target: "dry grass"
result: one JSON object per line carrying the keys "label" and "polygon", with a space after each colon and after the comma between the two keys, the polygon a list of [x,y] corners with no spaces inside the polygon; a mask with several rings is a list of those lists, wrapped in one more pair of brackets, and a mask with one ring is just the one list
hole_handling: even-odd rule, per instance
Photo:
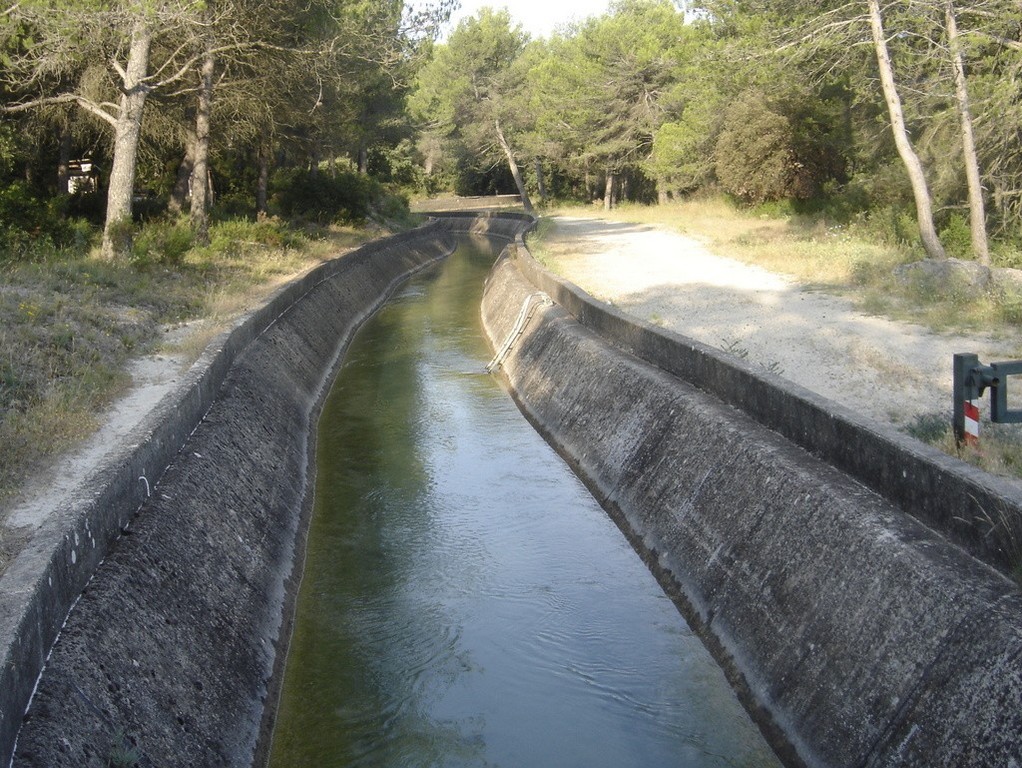
{"label": "dry grass", "polygon": [[837,288],[853,286],[865,265],[888,269],[911,260],[914,255],[900,248],[885,245],[856,236],[848,228],[819,222],[804,221],[790,217],[776,218],[752,214],[737,208],[720,197],[674,202],[659,206],[624,205],[608,212],[590,207],[562,207],[551,210],[550,215],[597,215],[612,221],[662,226],[697,239],[716,253],[793,277],[806,284]]}
{"label": "dry grass", "polygon": [[109,263],[94,254],[55,254],[45,261],[0,264],[0,447],[0,505],[12,497],[26,478],[54,456],[81,442],[97,428],[97,414],[131,384],[126,369],[131,359],[160,349],[161,327],[175,327],[186,321],[194,328],[161,350],[182,355],[189,364],[202,353],[209,341],[288,280],[328,258],[351,249],[381,234],[377,231],[338,227],[318,233],[318,239],[275,234],[273,227],[256,230],[233,222],[221,232],[223,242],[212,246],[188,251],[173,263]]}
{"label": "dry grass", "polygon": [[[863,312],[921,324],[937,331],[979,331],[1017,339],[1022,321],[1022,298],[946,287],[902,284],[892,278],[895,267],[924,258],[922,252],[907,245],[891,245],[862,227],[837,225],[820,220],[762,216],[742,211],[719,197],[675,202],[659,206],[624,205],[609,212],[590,206],[567,206],[550,209],[547,215],[594,216],[617,222],[661,226],[694,238],[717,254],[791,276],[804,286],[846,296]],[[906,431],[948,453],[995,474],[1022,478],[1022,435],[1017,425],[985,425],[981,450],[957,448],[947,419],[942,416],[906,427]],[[575,256],[571,244],[551,242],[547,237],[551,224],[543,220],[528,243],[539,260],[555,270]],[[876,366],[879,353],[860,348],[864,361]],[[891,375],[906,375],[895,367]],[[1022,358],[1022,341],[1017,353]]]}

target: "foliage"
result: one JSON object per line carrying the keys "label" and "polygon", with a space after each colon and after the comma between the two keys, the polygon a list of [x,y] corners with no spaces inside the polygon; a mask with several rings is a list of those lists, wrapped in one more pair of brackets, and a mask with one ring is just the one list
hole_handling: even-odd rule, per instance
{"label": "foliage", "polygon": [[417,75],[416,87],[409,100],[409,109],[438,149],[444,147],[459,171],[455,184],[471,193],[482,194],[491,182],[490,171],[506,158],[498,135],[503,125],[504,140],[513,142],[520,125],[521,106],[518,80],[513,65],[522,54],[528,39],[520,26],[513,24],[508,12],[483,8],[476,17],[464,19],[452,33],[447,43],[436,47],[432,58]]}
{"label": "foliage", "polygon": [[968,219],[960,214],[956,213],[950,216],[940,232],[940,237],[946,248],[949,256],[957,258],[967,258],[971,251],[971,235]]}
{"label": "foliage", "polygon": [[770,103],[759,91],[750,91],[735,101],[725,112],[725,125],[720,132],[715,149],[715,163],[717,178],[726,191],[747,202],[760,203],[771,200],[806,200],[819,196],[827,182],[839,176],[843,169],[840,155],[829,140],[829,127],[810,103],[792,100]]}
{"label": "foliage", "polygon": [[715,149],[716,173],[724,189],[737,197],[750,202],[757,203],[789,197],[797,186],[798,163],[789,122],[785,117],[770,109],[758,94],[748,94],[745,99],[737,101],[726,113],[726,126],[721,133]]}
{"label": "foliage", "polygon": [[686,108],[678,120],[663,123],[654,134],[650,157],[643,166],[644,171],[661,182],[664,187],[677,192],[689,192],[707,184],[713,177],[714,169],[712,147],[709,143],[706,115],[698,113],[695,108]]}
{"label": "foliage", "polygon": [[691,126],[696,132],[703,126],[695,119],[699,107],[692,106],[675,127],[660,135],[659,156],[649,163],[660,127],[669,120],[668,110],[680,100],[676,89],[684,62],[698,36],[671,3],[652,0],[629,0],[615,4],[611,14],[587,21],[569,35],[551,40],[546,57],[530,72],[530,83],[544,107],[537,110],[537,129],[546,135],[553,157],[570,158],[569,168],[613,174],[638,173],[644,168],[659,177],[666,177],[683,130]]}
{"label": "foliage", "polygon": [[157,221],[148,225],[134,238],[132,260],[138,265],[180,265],[188,251],[192,248],[195,238],[191,228],[184,222]]}
{"label": "foliage", "polygon": [[386,190],[381,183],[366,176],[348,171],[316,172],[289,170],[278,173],[273,182],[273,204],[280,214],[289,219],[310,221],[318,224],[363,222],[378,215],[388,218],[398,217],[407,212],[407,204]]}
{"label": "foliage", "polygon": [[79,218],[72,218],[66,215],[71,201],[65,197],[54,197],[41,194],[23,182],[13,182],[5,187],[0,187],[0,262],[19,260],[38,260],[63,248],[87,245],[91,240],[93,233],[89,223]]}
{"label": "foliage", "polygon": [[[15,3],[0,16],[0,49],[5,90],[0,109],[29,128],[25,142],[6,124],[0,135],[0,188],[16,170],[40,168],[51,179],[58,165],[88,151],[106,161],[103,178],[106,203],[104,253],[126,252],[131,233],[121,226],[143,202],[163,205],[173,189],[184,190],[193,165],[191,225],[202,240],[208,229],[207,181],[231,190],[227,198],[234,210],[242,208],[234,173],[215,179],[205,169],[229,167],[247,177],[251,210],[263,210],[264,167],[274,160],[286,167],[312,167],[323,157],[349,156],[363,171],[369,149],[391,147],[412,134],[402,113],[404,90],[427,39],[450,11],[451,0],[440,0],[407,14],[401,2],[346,2],[315,0],[297,6],[264,0],[236,3],[47,1]],[[181,209],[183,190],[174,197],[175,211]],[[207,83],[197,92],[189,81]]]}
{"label": "foliage", "polygon": [[[978,162],[987,196],[987,227],[1007,243],[1022,222],[1022,157],[1018,144],[1022,131],[1022,9],[1007,0],[963,0],[952,5],[934,0],[881,7],[895,90],[902,103],[905,129],[891,131],[893,117],[879,85],[880,55],[872,37],[870,2],[733,0],[710,0],[696,4],[702,14],[686,20],[670,2],[626,0],[612,4],[609,12],[525,46],[507,68],[509,81],[527,94],[501,97],[516,107],[512,124],[518,154],[558,184],[558,193],[589,200],[601,195],[608,176],[623,180],[621,199],[641,199],[648,178],[656,182],[661,199],[722,187],[747,202],[786,200],[817,209],[827,207],[844,221],[867,223],[893,242],[921,244],[934,254],[942,251],[936,237],[919,231],[927,207],[953,252],[965,255],[962,221],[954,216],[974,196],[965,183],[961,93],[955,88],[956,52],[961,56],[972,103]],[[486,122],[464,112],[453,129],[431,145],[429,168],[436,168],[443,153],[451,186],[463,188],[468,165],[457,160],[468,154],[484,168],[493,167],[480,148],[463,140]],[[907,138],[924,166],[921,177],[898,147]],[[995,242],[992,249],[1003,263],[1011,257]],[[451,82],[476,64],[449,71]],[[919,202],[923,182],[930,205]],[[538,189],[539,170],[528,188]]]}
{"label": "foliage", "polygon": [[369,151],[367,159],[368,164],[367,169],[370,176],[385,184],[390,184],[406,191],[423,191],[425,187],[424,173],[416,155],[415,147],[410,140],[405,139],[392,147],[376,147]]}

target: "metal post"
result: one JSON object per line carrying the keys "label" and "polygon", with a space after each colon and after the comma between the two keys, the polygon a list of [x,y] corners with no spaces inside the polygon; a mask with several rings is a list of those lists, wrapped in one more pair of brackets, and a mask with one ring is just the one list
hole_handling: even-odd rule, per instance
{"label": "metal post", "polygon": [[979,359],[977,355],[969,353],[961,353],[953,355],[953,430],[956,444],[960,445],[966,441],[965,420],[965,403],[978,397],[977,387],[972,386],[972,370],[979,366]]}
{"label": "metal post", "polygon": [[[973,401],[981,397],[988,387],[991,391],[991,421],[995,423],[1022,423],[1022,409],[1009,409],[1007,391],[1009,376],[1022,375],[1022,360],[998,362],[987,365],[980,364],[978,356],[970,353],[960,353],[953,356],[953,429],[956,442],[960,445],[978,439],[978,411]],[[971,420],[973,429],[969,429]]]}

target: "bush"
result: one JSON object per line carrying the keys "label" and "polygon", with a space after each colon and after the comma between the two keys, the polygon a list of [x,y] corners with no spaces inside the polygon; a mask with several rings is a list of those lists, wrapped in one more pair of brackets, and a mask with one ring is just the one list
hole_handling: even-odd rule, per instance
{"label": "bush", "polygon": [[240,255],[246,247],[254,245],[282,249],[298,247],[302,241],[301,236],[274,220],[252,221],[241,217],[216,223],[210,229],[210,244],[208,248],[209,253],[229,257]]}
{"label": "bush", "polygon": [[373,147],[368,154],[368,172],[374,178],[408,191],[422,191],[425,187],[425,175],[421,164],[417,161],[415,148],[408,139],[402,141],[395,147]]}
{"label": "bush", "polygon": [[179,222],[155,221],[145,225],[134,238],[132,252],[132,261],[139,265],[155,264],[170,265],[180,265],[184,257],[194,244],[194,235],[187,223]]}
{"label": "bush", "polygon": [[67,213],[71,199],[65,196],[45,197],[39,195],[24,182],[16,182],[0,189],[0,259],[11,261],[37,261],[48,257],[58,250],[69,247],[87,248],[94,234],[92,226],[84,219],[68,218]]}
{"label": "bush", "polygon": [[1022,325],[1022,295],[1003,295],[997,305],[997,311],[1000,319],[1009,324],[1014,325]]}
{"label": "bush", "polygon": [[273,201],[282,216],[289,219],[311,221],[323,225],[340,222],[355,223],[364,221],[369,214],[374,197],[382,195],[382,189],[378,183],[372,182],[369,178],[347,171],[334,174],[323,172],[312,174],[306,171],[289,170],[276,173],[273,185],[274,190]]}
{"label": "bush", "polygon": [[872,239],[887,245],[901,247],[913,247],[918,245],[920,237],[918,223],[914,211],[908,208],[892,205],[861,213],[856,217],[853,228],[854,233],[866,239]]}
{"label": "bush", "polygon": [[0,220],[7,222],[9,226],[16,226],[24,231],[38,235],[50,221],[51,211],[50,206],[47,201],[35,195],[28,185],[22,182],[16,182],[0,190]]}
{"label": "bush", "polygon": [[939,237],[949,256],[960,258],[970,258],[972,254],[971,229],[967,218],[961,214],[955,213],[950,216],[947,222],[939,233]]}
{"label": "bush", "polygon": [[832,141],[822,115],[814,116],[804,103],[793,97],[789,102],[770,103],[761,93],[748,92],[731,104],[726,113],[723,128],[718,138],[714,153],[716,175],[725,191],[746,202],[755,204],[779,200],[808,200],[819,195],[826,182],[844,175],[844,162]]}

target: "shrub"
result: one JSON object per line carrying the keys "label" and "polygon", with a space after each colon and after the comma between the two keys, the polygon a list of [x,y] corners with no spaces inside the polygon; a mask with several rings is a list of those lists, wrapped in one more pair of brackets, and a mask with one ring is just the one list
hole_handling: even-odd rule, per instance
{"label": "shrub", "polygon": [[409,191],[419,191],[425,188],[425,175],[421,164],[417,160],[415,146],[406,138],[395,147],[373,147],[368,154],[368,172],[374,178]]}
{"label": "shrub", "polygon": [[853,230],[859,236],[865,239],[871,239],[890,246],[911,247],[919,244],[919,226],[913,210],[901,206],[891,205],[859,214],[855,219]]}
{"label": "shrub", "polygon": [[255,245],[281,249],[297,247],[302,241],[302,237],[277,221],[271,220],[252,221],[244,218],[235,218],[216,223],[210,229],[210,244],[207,248],[211,254],[217,254],[229,257],[239,255],[245,247]]}
{"label": "shrub", "polygon": [[813,115],[806,105],[793,95],[788,102],[771,103],[760,93],[749,91],[729,106],[714,152],[716,175],[725,191],[749,203],[759,203],[778,200],[808,200],[818,195],[827,181],[842,176],[844,171],[843,159],[832,143],[823,116]]}
{"label": "shrub", "polygon": [[289,170],[278,173],[274,180],[273,202],[285,218],[310,221],[320,224],[339,222],[362,222],[367,217],[372,199],[377,190],[372,182],[366,177],[347,171],[334,174],[322,172],[312,174],[306,171]]}
{"label": "shrub", "polygon": [[141,265],[152,264],[179,265],[194,243],[194,236],[189,226],[182,222],[155,221],[145,225],[134,238],[132,252],[132,262]]}
{"label": "shrub", "polygon": [[16,182],[0,189],[0,259],[10,261],[37,261],[49,257],[56,251],[68,247],[87,248],[95,234],[91,224],[80,218],[68,218],[67,213],[72,199],[65,196],[55,197],[41,197],[24,182]]}
{"label": "shrub", "polygon": [[958,213],[950,215],[947,222],[939,233],[939,237],[949,256],[960,258],[968,258],[972,255],[971,232],[970,225],[966,217]]}
{"label": "shrub", "polygon": [[16,182],[0,190],[0,219],[18,227],[27,232],[38,233],[43,230],[49,221],[52,212],[46,200],[35,195],[28,185],[22,182]]}

